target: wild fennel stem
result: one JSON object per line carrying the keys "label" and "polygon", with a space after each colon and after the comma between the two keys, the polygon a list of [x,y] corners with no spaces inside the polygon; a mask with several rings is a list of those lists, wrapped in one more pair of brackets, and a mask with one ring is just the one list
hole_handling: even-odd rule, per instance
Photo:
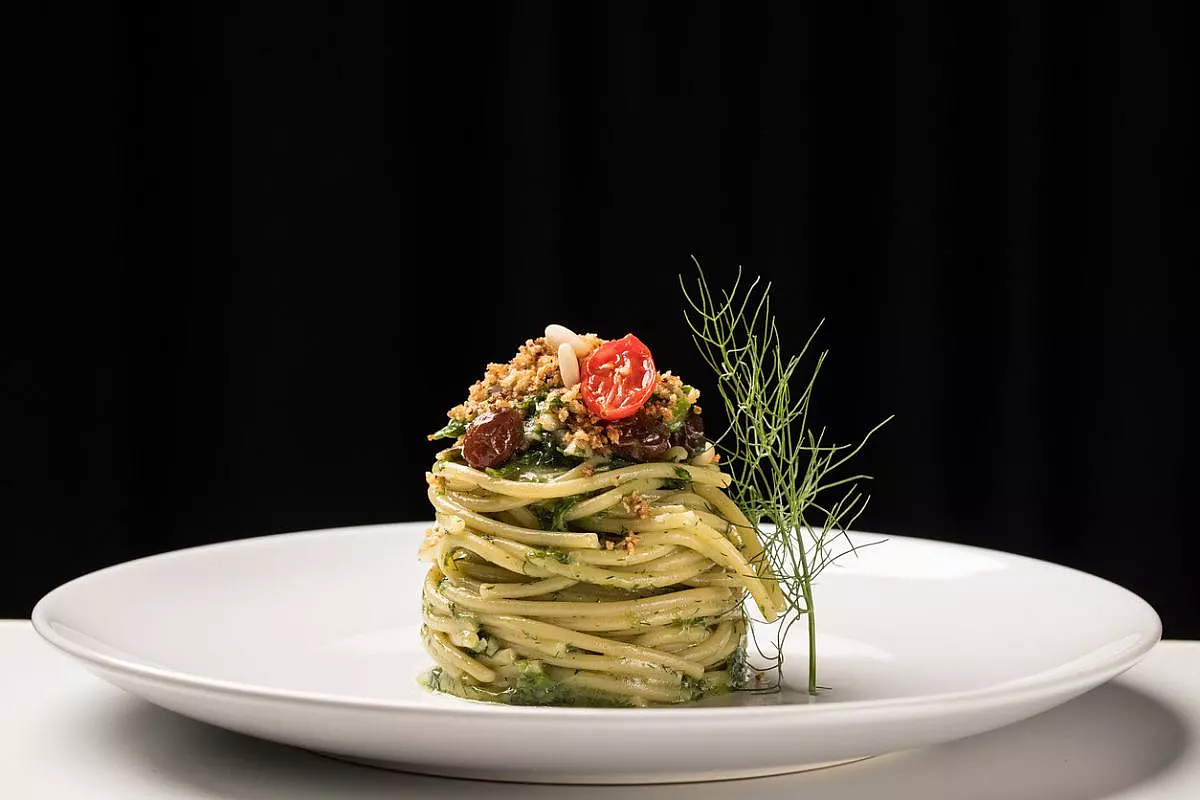
{"label": "wild fennel stem", "polygon": [[[830,474],[844,466],[891,417],[872,428],[856,446],[825,444],[825,429],[815,432],[808,426],[808,411],[815,381],[828,352],[820,353],[800,396],[793,402],[790,388],[796,372],[820,328],[819,323],[798,355],[784,356],[770,301],[770,283],[760,289],[757,278],[743,291],[740,267],[733,287],[714,296],[697,261],[698,277],[694,296],[680,275],[680,285],[687,303],[684,314],[699,352],[716,374],[717,389],[729,418],[729,429],[717,439],[733,479],[733,497],[763,542],[763,557],[775,576],[786,602],[776,633],[773,654],[762,653],[777,670],[776,686],[782,682],[783,646],[788,632],[801,615],[806,616],[809,642],[808,692],[817,693],[816,627],[812,583],[825,567],[857,549],[847,532],[864,510],[868,499],[857,487],[866,474],[831,479]],[[849,486],[836,501],[828,505],[816,501],[822,493],[839,486]],[[843,538],[847,549],[834,553],[833,544]],[[773,523],[773,531],[763,527],[764,520]]]}

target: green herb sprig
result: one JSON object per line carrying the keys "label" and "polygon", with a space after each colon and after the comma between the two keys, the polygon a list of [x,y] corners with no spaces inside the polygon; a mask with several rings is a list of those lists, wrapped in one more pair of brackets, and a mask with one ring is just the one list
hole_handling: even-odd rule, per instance
{"label": "green herb sprig", "polygon": [[698,276],[693,293],[680,275],[680,283],[687,305],[684,314],[699,352],[716,374],[716,385],[729,419],[729,427],[717,442],[732,480],[732,497],[752,524],[764,547],[763,555],[777,579],[786,602],[775,635],[773,653],[759,653],[776,667],[777,687],[782,678],[784,640],[801,617],[808,621],[808,693],[817,694],[817,658],[813,582],[829,564],[858,549],[847,532],[867,506],[868,497],[857,488],[867,475],[834,476],[891,417],[874,426],[857,445],[828,444],[824,427],[814,432],[809,423],[809,408],[815,382],[829,351],[817,354],[810,378],[803,382],[796,374],[823,323],[818,324],[798,355],[785,356],[771,307],[770,286],[756,279],[744,288],[741,268],[731,289],[712,293],[697,260]]}

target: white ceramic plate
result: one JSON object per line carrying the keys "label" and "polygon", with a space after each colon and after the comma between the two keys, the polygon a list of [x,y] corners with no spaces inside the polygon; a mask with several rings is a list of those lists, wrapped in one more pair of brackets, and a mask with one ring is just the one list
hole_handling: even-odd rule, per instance
{"label": "white ceramic plate", "polygon": [[[644,709],[523,708],[478,703],[427,693],[415,679],[430,663],[418,644],[419,590],[424,568],[414,557],[424,524],[402,524],[291,534],[215,545],[142,559],[84,576],[49,593],[34,610],[33,622],[42,637],[112,683],[170,710],[233,730],[354,760],[432,774],[543,782],[604,783],[687,781],[775,774],[956,739],[1020,720],[1064,702],[1128,669],[1160,639],[1160,620],[1144,601],[1114,584],[1067,568],[998,552],[896,536],[825,572],[817,589],[821,683],[831,688],[813,701],[798,691],[769,696],[736,695],[717,706]],[[804,632],[793,635],[788,674],[799,686],[806,680]],[[861,533],[859,543],[880,538]]]}

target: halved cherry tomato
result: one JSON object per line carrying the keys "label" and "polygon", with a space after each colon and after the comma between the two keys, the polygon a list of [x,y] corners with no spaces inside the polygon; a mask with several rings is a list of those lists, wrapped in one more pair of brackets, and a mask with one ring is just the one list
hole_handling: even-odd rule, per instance
{"label": "halved cherry tomato", "polygon": [[657,381],[657,372],[649,349],[631,333],[624,337],[601,345],[584,360],[580,368],[581,396],[586,407],[594,414],[604,420],[624,419],[636,413],[650,397]]}

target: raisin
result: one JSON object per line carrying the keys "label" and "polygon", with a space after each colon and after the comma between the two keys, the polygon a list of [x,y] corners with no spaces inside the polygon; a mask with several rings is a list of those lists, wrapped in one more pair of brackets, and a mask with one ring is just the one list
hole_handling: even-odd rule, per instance
{"label": "raisin", "polygon": [[705,442],[704,427],[702,416],[692,408],[682,424],[671,436],[671,445],[683,447],[691,455],[697,452]]}
{"label": "raisin", "polygon": [[476,469],[495,467],[507,461],[522,443],[524,432],[523,418],[519,412],[513,409],[504,409],[484,412],[476,417],[467,428],[462,446],[463,454],[470,466]]}
{"label": "raisin", "polygon": [[661,457],[671,446],[668,429],[660,420],[649,417],[642,411],[633,416],[611,425],[618,433],[618,440],[612,444],[612,451],[618,456],[636,461],[650,461]]}

